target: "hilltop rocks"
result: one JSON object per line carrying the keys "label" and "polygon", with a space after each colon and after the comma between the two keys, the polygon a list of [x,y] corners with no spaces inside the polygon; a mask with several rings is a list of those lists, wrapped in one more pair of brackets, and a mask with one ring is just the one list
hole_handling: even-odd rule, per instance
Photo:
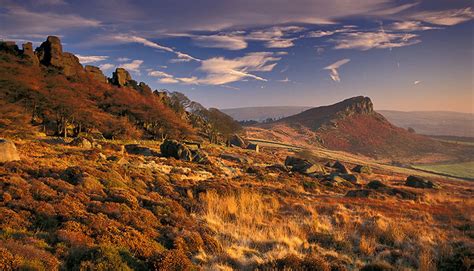
{"label": "hilltop rocks", "polygon": [[49,66],[53,66],[59,68],[63,68],[63,63],[62,58],[63,52],[61,42],[59,38],[55,36],[48,36],[47,40],[40,45],[36,50],[36,54],[40,62],[44,65]]}
{"label": "hilltop rocks", "polygon": [[62,67],[64,75],[65,75],[69,77],[77,76],[84,73],[83,67],[80,63],[78,58],[75,55],[71,53],[65,52],[62,57],[63,59]]}
{"label": "hilltop rocks", "polygon": [[176,159],[188,161],[192,161],[193,159],[193,155],[189,148],[183,144],[175,140],[165,140],[160,146],[161,155],[165,157],[172,157]]}
{"label": "hilltop rocks", "polygon": [[39,65],[39,61],[33,50],[33,46],[31,42],[27,42],[22,45],[22,53],[24,57],[30,60],[31,64],[35,65]]}
{"label": "hilltop rocks", "polygon": [[2,139],[0,139],[0,162],[5,162],[16,161],[20,160],[20,158],[15,145],[14,143],[8,140]]}
{"label": "hilltop rocks", "polygon": [[116,85],[121,87],[126,86],[127,83],[132,80],[132,78],[129,72],[123,68],[117,68],[115,72],[113,72],[113,75],[111,81],[112,84]]}
{"label": "hilltop rocks", "polygon": [[92,79],[100,82],[107,83],[107,78],[99,68],[95,66],[87,65],[85,67],[85,71],[87,75],[89,75]]}
{"label": "hilltop rocks", "polygon": [[298,172],[304,174],[324,173],[326,172],[323,165],[318,164],[314,164],[310,162],[307,160],[291,156],[288,156],[285,160],[285,166],[290,167],[291,171]]}
{"label": "hilltop rocks", "polygon": [[427,189],[439,188],[439,186],[431,181],[425,179],[421,177],[411,175],[407,177],[405,184],[407,186],[415,188],[423,188],[421,189],[429,188]]}

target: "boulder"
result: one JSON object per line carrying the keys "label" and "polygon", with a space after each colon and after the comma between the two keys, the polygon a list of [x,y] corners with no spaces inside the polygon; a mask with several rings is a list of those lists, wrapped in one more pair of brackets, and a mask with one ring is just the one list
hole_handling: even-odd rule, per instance
{"label": "boulder", "polygon": [[369,166],[365,165],[357,165],[351,170],[358,173],[368,174],[372,174],[371,168]]}
{"label": "boulder", "polygon": [[253,150],[258,153],[259,151],[259,145],[257,144],[249,143],[247,147],[247,149],[252,150]]}
{"label": "boulder", "polygon": [[85,68],[85,72],[88,76],[94,80],[99,81],[97,82],[107,83],[107,78],[100,69],[99,67],[94,66],[90,65],[86,65]]}
{"label": "boulder", "polygon": [[172,157],[176,159],[188,161],[192,161],[193,159],[193,155],[191,151],[183,144],[175,140],[165,140],[160,146],[161,155],[165,157]]}
{"label": "boulder", "polygon": [[69,143],[69,145],[83,148],[87,149],[91,149],[93,147],[93,143],[89,140],[86,138],[82,137],[78,137]]}
{"label": "boulder", "polygon": [[333,173],[329,175],[331,176],[329,177],[333,178],[335,176],[342,178],[347,181],[353,184],[358,184],[359,179],[358,178],[356,175],[352,174],[337,173]]}
{"label": "boulder", "polygon": [[376,189],[374,190],[385,188],[388,186],[386,185],[380,181],[378,180],[374,180],[372,181],[371,181],[365,186],[370,189]]}
{"label": "boulder", "polygon": [[64,53],[63,54],[63,74],[69,77],[76,77],[82,74],[84,74],[84,70],[82,65],[80,64],[79,60],[75,55],[71,53],[66,52]]}
{"label": "boulder", "polygon": [[115,72],[113,72],[112,81],[111,79],[112,84],[113,84],[120,87],[126,86],[128,82],[132,80],[132,78],[129,72],[123,68],[117,68]]}
{"label": "boulder", "polygon": [[330,175],[323,180],[320,182],[327,186],[333,187],[337,186],[354,187],[354,184],[341,177],[337,175]]}
{"label": "boulder", "polygon": [[127,144],[129,145],[125,145],[125,149],[127,152],[127,153],[135,155],[152,156],[156,156],[157,154],[155,151],[147,147],[140,146],[139,144]]}
{"label": "boulder", "polygon": [[407,186],[415,188],[429,188],[427,189],[435,188],[439,188],[439,186],[431,181],[418,176],[415,176],[411,175],[407,177],[405,184]]}
{"label": "boulder", "polygon": [[234,134],[229,140],[229,144],[230,146],[234,146],[242,148],[247,148],[248,144],[243,138],[238,135]]}
{"label": "boulder", "polygon": [[8,140],[4,139],[0,139],[0,162],[5,162],[16,161],[20,160],[20,158],[15,145],[14,143]]}
{"label": "boulder", "polygon": [[29,60],[31,64],[35,65],[39,65],[39,61],[33,50],[33,46],[31,42],[27,42],[22,45],[22,55]]}
{"label": "boulder", "polygon": [[337,169],[340,172],[346,174],[350,174],[351,172],[344,164],[338,161],[336,161],[333,166],[333,168]]}
{"label": "boulder", "polygon": [[63,52],[61,42],[59,38],[55,36],[48,36],[47,40],[40,45],[36,50],[36,54],[41,64],[48,66],[53,66],[59,68],[63,68]]}
{"label": "boulder", "polygon": [[285,166],[290,167],[291,171],[298,172],[304,174],[325,173],[325,169],[323,165],[318,164],[314,164],[310,162],[307,160],[291,156],[288,156],[285,160]]}
{"label": "boulder", "polygon": [[374,192],[376,191],[365,189],[360,189],[356,190],[351,190],[347,192],[345,196],[348,197],[367,198],[373,198],[377,196],[378,195]]}

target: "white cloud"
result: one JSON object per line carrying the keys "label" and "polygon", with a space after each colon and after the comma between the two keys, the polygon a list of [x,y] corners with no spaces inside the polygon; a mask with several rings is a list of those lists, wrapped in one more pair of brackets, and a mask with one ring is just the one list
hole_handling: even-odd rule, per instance
{"label": "white cloud", "polygon": [[415,82],[414,80],[414,85],[420,84],[422,82],[418,80],[416,80]]}
{"label": "white cloud", "polygon": [[159,79],[159,82],[167,84],[170,84],[179,83],[180,81],[176,79],[172,78],[166,78],[168,77]]}
{"label": "white cloud", "polygon": [[422,31],[435,29],[439,29],[440,28],[430,26],[426,26],[421,23],[422,22],[416,21],[404,21],[400,22],[396,22],[392,24],[389,28],[392,30],[401,31],[405,31],[409,32],[414,31]]}
{"label": "white cloud", "polygon": [[261,41],[265,42],[265,46],[268,48],[286,48],[293,47],[295,42],[292,42],[298,38],[292,36],[295,34],[301,32],[305,30],[305,28],[297,26],[276,26],[272,27],[253,31],[245,35],[245,40]]}
{"label": "white cloud", "polygon": [[97,27],[101,26],[101,22],[97,20],[84,18],[78,15],[61,13],[61,14],[49,12],[35,12],[16,6],[12,6],[10,7],[5,7],[5,12],[0,13],[0,22],[2,25],[2,32],[5,34],[49,34],[66,29],[72,29],[92,27]]}
{"label": "white cloud", "polygon": [[107,39],[105,40],[110,39],[117,42],[126,43],[138,43],[143,45],[149,47],[164,51],[173,53],[180,59],[184,62],[187,62],[193,60],[193,61],[197,61],[199,62],[200,60],[189,55],[175,50],[173,48],[161,45],[144,38],[132,35],[126,35],[120,34],[122,35],[115,35],[104,38]]}
{"label": "white cloud", "polygon": [[239,36],[217,35],[212,35],[208,36],[197,36],[193,37],[193,40],[198,46],[212,48],[220,48],[232,50],[239,50],[247,48],[247,43],[243,37]]}
{"label": "white cloud", "polygon": [[110,70],[115,68],[116,66],[114,64],[108,63],[103,64],[99,65],[99,68],[104,71]]}
{"label": "white cloud", "polygon": [[382,30],[378,32],[363,32],[345,33],[338,37],[333,40],[336,44],[334,48],[337,49],[350,49],[367,50],[375,48],[383,49],[384,48],[394,48],[412,45],[421,42],[417,39],[418,35],[414,34],[407,33],[403,34],[393,33],[387,33]]}
{"label": "white cloud", "polygon": [[318,38],[322,37],[334,35],[333,34],[337,32],[333,31],[325,31],[319,30],[317,31],[312,31],[307,33],[306,37],[311,38]]}
{"label": "white cloud", "polygon": [[343,65],[351,61],[349,60],[351,59],[342,59],[324,68],[324,70],[330,70],[330,76],[332,80],[336,82],[340,82],[341,81],[340,76],[337,69],[339,68]]}
{"label": "white cloud", "polygon": [[126,69],[128,71],[134,72],[136,73],[140,73],[140,67],[143,63],[145,61],[141,60],[133,60],[132,62],[128,63],[121,64],[119,67]]}
{"label": "white cloud", "polygon": [[126,62],[132,60],[130,58],[124,57],[121,57],[117,58],[117,61],[120,62]]}
{"label": "white cloud", "polygon": [[173,78],[173,76],[167,73],[160,71],[154,70],[152,70],[148,72],[148,75],[153,77],[168,78]]}
{"label": "white cloud", "polygon": [[474,14],[471,7],[461,9],[455,9],[439,11],[426,11],[417,13],[411,16],[411,18],[417,20],[426,22],[438,25],[450,26],[465,22],[470,20],[474,18]]}
{"label": "white cloud", "polygon": [[420,3],[418,2],[414,2],[416,3],[411,3],[403,4],[398,6],[390,7],[385,7],[369,13],[369,14],[379,16],[385,16],[394,15],[400,13],[413,7],[418,5]]}
{"label": "white cloud", "polygon": [[287,78],[289,77],[284,78],[286,79],[278,80],[278,82],[288,83],[292,81]]}
{"label": "white cloud", "polygon": [[91,63],[103,61],[109,58],[107,57],[109,56],[85,56],[77,54],[76,55],[79,59],[79,60],[82,64],[86,64]]}

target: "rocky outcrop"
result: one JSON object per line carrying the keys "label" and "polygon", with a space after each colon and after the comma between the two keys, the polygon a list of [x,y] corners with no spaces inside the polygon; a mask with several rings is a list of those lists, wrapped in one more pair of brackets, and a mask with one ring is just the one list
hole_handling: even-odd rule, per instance
{"label": "rocky outcrop", "polygon": [[183,144],[175,140],[165,140],[160,146],[161,155],[165,157],[172,157],[176,159],[188,161],[192,161],[193,159],[193,155],[191,151]]}
{"label": "rocky outcrop", "polygon": [[87,65],[85,67],[85,73],[94,80],[105,83],[107,83],[107,78],[99,68],[95,66]]}
{"label": "rocky outcrop", "polygon": [[62,70],[63,68],[63,74],[69,77],[73,77],[78,76],[85,73],[82,65],[80,64],[79,60],[75,55],[71,53],[65,52],[62,57],[63,59]]}
{"label": "rocky outcrop", "polygon": [[0,139],[0,163],[20,160],[20,158],[15,145],[14,143],[8,140],[4,139]]}
{"label": "rocky outcrop", "polygon": [[19,52],[19,51],[18,47],[14,41],[1,41],[0,44],[0,51],[3,51],[8,53],[11,54],[17,55]]}
{"label": "rocky outcrop", "polygon": [[419,188],[426,189],[424,188],[430,189],[435,188],[439,188],[439,186],[433,182],[429,180],[427,180],[421,177],[411,175],[407,177],[405,184],[407,186],[415,188]]}
{"label": "rocky outcrop", "polygon": [[132,78],[129,72],[123,68],[117,68],[115,72],[113,72],[113,77],[112,75],[111,83],[117,86],[118,86],[122,87],[128,85],[126,84],[132,80]]}
{"label": "rocky outcrop", "polygon": [[27,42],[22,45],[22,52],[23,56],[31,62],[31,64],[35,65],[39,65],[39,61],[33,50],[33,46],[31,42]]}
{"label": "rocky outcrop", "polygon": [[36,50],[36,54],[41,64],[48,66],[51,66],[59,68],[63,68],[63,51],[61,42],[59,38],[55,36],[48,36],[47,40],[40,45]]}

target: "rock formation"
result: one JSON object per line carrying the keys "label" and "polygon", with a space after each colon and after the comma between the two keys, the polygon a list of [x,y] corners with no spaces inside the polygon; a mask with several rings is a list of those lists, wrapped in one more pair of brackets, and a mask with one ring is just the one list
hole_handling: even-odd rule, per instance
{"label": "rock formation", "polygon": [[14,161],[20,160],[17,150],[14,143],[8,140],[2,139],[0,139],[0,163]]}
{"label": "rock formation", "polygon": [[31,64],[36,65],[40,64],[39,63],[39,61],[33,50],[33,46],[31,42],[27,42],[22,45],[22,52],[23,56],[31,61]]}
{"label": "rock formation", "polygon": [[36,54],[41,64],[48,66],[53,66],[59,68],[63,68],[63,52],[61,42],[59,38],[55,36],[48,36],[47,40],[40,45],[36,50]]}
{"label": "rock formation", "polygon": [[93,79],[97,81],[106,83],[107,82],[107,78],[99,68],[95,66],[87,65],[85,67],[85,71],[87,75],[88,75]]}
{"label": "rock formation", "polygon": [[111,80],[112,84],[116,85],[121,87],[126,86],[127,83],[132,80],[132,78],[128,71],[123,68],[117,68],[115,72],[113,72],[113,76]]}
{"label": "rock formation", "polygon": [[81,74],[84,74],[84,70],[82,65],[80,64],[79,60],[75,55],[71,53],[65,52],[62,56],[62,63],[63,61],[62,67],[64,75],[68,76],[69,77],[77,76]]}

